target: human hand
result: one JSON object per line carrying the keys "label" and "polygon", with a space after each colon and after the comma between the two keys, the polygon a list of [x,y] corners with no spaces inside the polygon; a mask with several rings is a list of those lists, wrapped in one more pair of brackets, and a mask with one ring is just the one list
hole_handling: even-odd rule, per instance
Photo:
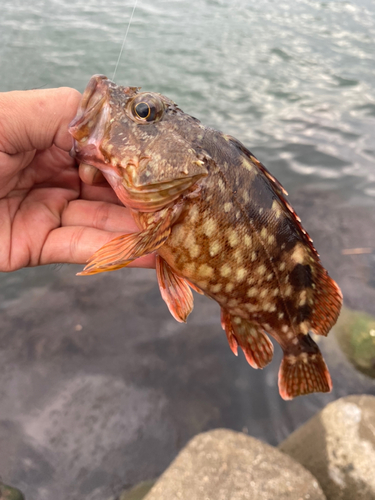
{"label": "human hand", "polygon": [[[80,98],[79,92],[70,88],[0,93],[0,271],[7,272],[25,267],[56,263],[85,263],[94,252],[112,239],[122,234],[139,230],[128,209],[121,205],[114,193],[95,168],[83,165],[78,170],[69,154],[73,142],[68,132],[68,125],[75,115]],[[140,267],[154,267],[154,256],[149,255],[135,261],[134,265]]]}

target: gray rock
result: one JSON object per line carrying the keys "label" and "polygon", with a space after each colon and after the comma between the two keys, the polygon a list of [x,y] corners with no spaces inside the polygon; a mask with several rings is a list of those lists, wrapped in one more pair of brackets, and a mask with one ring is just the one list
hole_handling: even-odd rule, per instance
{"label": "gray rock", "polygon": [[292,434],[279,446],[280,450],[297,460],[317,478],[328,500],[375,500],[375,475],[374,471],[375,455],[375,396],[362,395],[364,396],[349,396],[333,402]]}
{"label": "gray rock", "polygon": [[299,464],[274,448],[256,439],[243,434],[223,429],[218,429],[197,435],[191,440],[156,483],[144,500],[243,500],[247,499],[258,500],[321,500],[325,498],[315,478]]}

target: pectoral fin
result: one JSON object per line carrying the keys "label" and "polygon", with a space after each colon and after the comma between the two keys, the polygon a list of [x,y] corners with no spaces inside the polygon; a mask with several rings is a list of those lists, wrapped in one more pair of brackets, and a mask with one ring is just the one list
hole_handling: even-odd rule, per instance
{"label": "pectoral fin", "polygon": [[177,275],[164,259],[163,259],[158,255],[156,259],[156,266],[157,276],[161,294],[163,299],[166,303],[172,316],[179,322],[186,322],[186,320],[193,308],[193,296],[188,281]]}
{"label": "pectoral fin", "polygon": [[168,213],[166,217],[161,219],[156,223],[140,233],[126,234],[118,237],[114,239],[95,252],[82,272],[77,275],[90,275],[102,272],[113,271],[125,267],[132,261],[140,257],[153,252],[165,243],[171,231],[171,217]]}

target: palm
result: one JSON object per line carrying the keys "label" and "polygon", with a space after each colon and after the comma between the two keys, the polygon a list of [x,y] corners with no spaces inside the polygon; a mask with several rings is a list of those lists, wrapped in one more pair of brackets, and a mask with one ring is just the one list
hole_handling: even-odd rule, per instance
{"label": "palm", "polygon": [[[46,151],[22,154],[17,160],[19,168],[30,161],[26,167],[19,170],[17,174],[4,182],[0,191],[0,240],[2,244],[0,248],[0,271],[11,271],[24,267],[59,262],[83,263],[102,245],[119,235],[137,229],[128,210],[121,206],[110,187],[95,187],[86,185],[81,182],[73,161],[66,152],[53,146]],[[153,266],[153,258],[149,256],[137,265]],[[6,173],[7,167],[14,172],[14,164],[9,166],[5,160],[2,172]],[[9,162],[14,163],[15,157],[7,157]]]}
{"label": "palm", "polygon": [[[22,267],[43,264],[43,252],[50,236],[53,231],[61,226],[61,219],[65,209],[72,200],[77,199],[80,193],[80,183],[78,172],[73,166],[73,162],[67,153],[53,146],[47,150],[39,152],[24,153],[17,158],[19,166],[30,161],[28,165],[4,183],[0,191],[0,215],[1,219],[0,232],[0,239],[2,243],[0,250],[0,269],[8,271]],[[14,163],[15,157],[6,158],[3,172],[7,170],[7,163]],[[13,171],[14,165],[9,165]]]}

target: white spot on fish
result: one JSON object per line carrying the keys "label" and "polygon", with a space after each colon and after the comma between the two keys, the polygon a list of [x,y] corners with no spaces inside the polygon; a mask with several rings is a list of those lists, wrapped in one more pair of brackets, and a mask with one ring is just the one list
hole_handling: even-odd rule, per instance
{"label": "white spot on fish", "polygon": [[224,277],[229,277],[232,271],[231,267],[226,263],[221,267],[220,272],[220,274]]}
{"label": "white spot on fish", "polygon": [[218,284],[213,285],[210,289],[212,293],[216,293],[220,292],[221,288],[222,290],[222,286],[219,282]]}
{"label": "white spot on fish", "polygon": [[211,237],[217,230],[217,225],[214,219],[210,218],[206,219],[202,226],[203,230],[207,237]]}
{"label": "white spot on fish", "polygon": [[274,200],[271,207],[275,214],[275,217],[278,218],[281,216],[282,212],[281,206],[277,200]]}
{"label": "white spot on fish", "polygon": [[303,263],[305,259],[305,251],[302,245],[298,244],[297,244],[294,249],[292,254],[291,255],[292,260],[293,260],[298,263]]}
{"label": "white spot on fish", "polygon": [[233,247],[237,245],[239,242],[239,240],[238,235],[236,231],[232,229],[229,229],[227,235],[229,244]]}
{"label": "white spot on fish", "polygon": [[247,247],[251,247],[252,243],[252,237],[247,234],[245,234],[244,237],[244,243]]}
{"label": "white spot on fish", "polygon": [[211,242],[209,246],[209,252],[211,257],[215,256],[216,255],[220,252],[221,248],[221,243],[220,245],[219,241],[215,240],[216,241]]}
{"label": "white spot on fish", "polygon": [[264,275],[266,271],[266,266],[264,264],[260,264],[262,265],[259,265],[257,269],[257,273],[260,275]]}
{"label": "white spot on fish", "polygon": [[214,273],[214,271],[212,267],[211,267],[207,264],[202,264],[199,268],[198,273],[203,277],[212,277]]}
{"label": "white spot on fish", "polygon": [[301,332],[306,335],[307,334],[308,334],[310,327],[309,323],[306,321],[302,322],[301,322],[299,326]]}
{"label": "white spot on fish", "polygon": [[251,287],[253,288],[248,289],[247,294],[248,297],[255,297],[258,293],[258,289],[255,287]]}
{"label": "white spot on fish", "polygon": [[247,272],[245,268],[241,267],[236,272],[236,277],[238,281],[243,281],[245,278],[247,274]]}
{"label": "white spot on fish", "polygon": [[300,293],[299,304],[299,306],[302,306],[306,304],[307,292],[308,291],[304,290]]}

